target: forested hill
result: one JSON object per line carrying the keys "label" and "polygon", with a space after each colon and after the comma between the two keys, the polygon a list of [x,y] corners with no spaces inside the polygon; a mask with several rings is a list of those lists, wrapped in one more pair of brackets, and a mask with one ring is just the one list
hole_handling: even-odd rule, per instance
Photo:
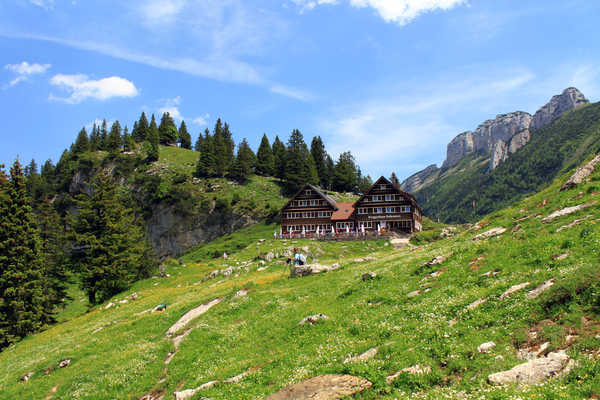
{"label": "forested hill", "polygon": [[424,214],[434,219],[449,222],[461,222],[474,221],[491,212],[504,208],[526,195],[537,191],[550,184],[554,178],[578,165],[591,154],[597,153],[600,149],[600,103],[592,103],[567,112],[551,124],[535,132],[528,143],[491,171],[489,167],[489,155],[474,153],[460,160],[457,165],[444,171],[438,170],[436,178],[414,193],[422,207]]}

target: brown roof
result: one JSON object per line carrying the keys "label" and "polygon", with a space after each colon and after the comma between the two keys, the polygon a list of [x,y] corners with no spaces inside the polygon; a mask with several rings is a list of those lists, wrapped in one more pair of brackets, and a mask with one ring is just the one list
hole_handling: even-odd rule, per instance
{"label": "brown roof", "polygon": [[346,202],[344,203],[337,203],[338,210],[334,212],[333,213],[331,219],[332,220],[336,220],[338,221],[350,219],[354,211],[354,203],[350,202]]}

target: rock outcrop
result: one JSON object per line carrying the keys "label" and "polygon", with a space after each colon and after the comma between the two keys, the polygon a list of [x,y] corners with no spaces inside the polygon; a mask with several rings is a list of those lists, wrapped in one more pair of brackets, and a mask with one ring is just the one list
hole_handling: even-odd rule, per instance
{"label": "rock outcrop", "polygon": [[312,378],[285,388],[274,394],[269,396],[264,400],[326,400],[344,398],[360,392],[371,387],[372,383],[362,378],[349,375],[325,375]]}
{"label": "rock outcrop", "polygon": [[563,191],[574,187],[580,184],[590,176],[594,172],[596,165],[600,164],[600,155],[598,155],[588,163],[584,166],[578,169],[563,185],[559,191]]}
{"label": "rock outcrop", "polygon": [[541,382],[559,374],[565,367],[569,361],[569,357],[564,350],[551,353],[546,357],[537,358],[523,364],[518,365],[507,371],[499,372],[488,376],[488,382],[500,385],[513,383],[531,385]]}
{"label": "rock outcrop", "polygon": [[550,124],[560,117],[563,113],[567,111],[588,103],[590,103],[579,90],[573,87],[565,89],[560,95],[553,96],[549,102],[541,108],[534,114],[531,126],[532,131],[538,130]]}
{"label": "rock outcrop", "polygon": [[409,192],[413,192],[419,190],[427,180],[429,178],[436,173],[439,169],[436,164],[432,164],[424,169],[409,177],[403,182],[401,183],[400,188],[404,191]]}

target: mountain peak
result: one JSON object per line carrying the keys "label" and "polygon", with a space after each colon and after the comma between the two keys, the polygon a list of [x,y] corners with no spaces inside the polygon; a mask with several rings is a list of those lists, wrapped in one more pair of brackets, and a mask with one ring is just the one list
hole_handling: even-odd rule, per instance
{"label": "mountain peak", "polygon": [[534,115],[530,130],[534,131],[539,130],[553,122],[560,117],[563,113],[567,111],[589,103],[581,91],[574,87],[569,87],[563,91],[560,95],[553,96],[548,103],[539,109]]}

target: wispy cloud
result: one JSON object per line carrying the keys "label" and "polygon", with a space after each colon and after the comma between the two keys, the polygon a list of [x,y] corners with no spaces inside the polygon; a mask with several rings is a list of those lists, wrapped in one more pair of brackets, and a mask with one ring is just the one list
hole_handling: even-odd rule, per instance
{"label": "wispy cloud", "polygon": [[271,92],[298,100],[303,101],[309,101],[314,99],[315,97],[311,92],[300,89],[295,88],[277,84],[270,87]]}
{"label": "wispy cloud", "polygon": [[[467,0],[346,0],[352,7],[359,8],[372,8],[383,20],[401,25],[406,25],[421,15],[430,12],[440,10],[446,11],[461,5],[467,4]],[[315,8],[316,6],[325,4],[332,5],[339,4],[342,0],[291,0],[300,7],[301,12]]]}
{"label": "wispy cloud", "polygon": [[29,0],[30,3],[39,7],[49,10],[54,8],[55,2],[54,0]]}
{"label": "wispy cloud", "polygon": [[7,86],[14,86],[21,82],[26,81],[30,76],[43,73],[47,71],[51,66],[50,64],[39,64],[35,63],[31,64],[25,61],[18,64],[11,64],[5,65],[5,69],[13,72],[17,75],[16,78],[11,81]]}
{"label": "wispy cloud", "polygon": [[134,97],[139,94],[138,90],[132,82],[124,78],[114,76],[97,80],[90,79],[87,75],[81,74],[72,75],[58,74],[51,78],[50,83],[64,90],[69,93],[69,97],[57,97],[51,94],[50,99],[60,101],[71,104],[76,104],[88,99],[95,99],[103,101],[116,97]]}
{"label": "wispy cloud", "polygon": [[158,109],[159,116],[160,115],[167,112],[177,121],[180,122],[184,120],[187,120],[192,123],[199,126],[203,126],[207,125],[210,115],[207,113],[203,115],[190,118],[185,118],[182,114],[179,108],[182,101],[180,96],[176,96],[178,97],[162,100],[163,104]]}

